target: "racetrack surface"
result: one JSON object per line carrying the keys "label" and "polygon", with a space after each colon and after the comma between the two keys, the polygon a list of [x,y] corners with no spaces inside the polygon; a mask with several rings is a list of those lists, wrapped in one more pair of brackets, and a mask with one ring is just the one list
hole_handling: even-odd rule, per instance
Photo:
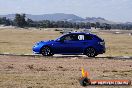
{"label": "racetrack surface", "polygon": [[[90,58],[83,56],[55,56],[51,57],[33,56],[21,56],[15,55],[17,56],[9,55],[0,55],[0,88],[84,88],[81,86],[80,85],[78,80],[81,76],[81,72],[80,68],[82,67],[90,73],[90,79],[128,79],[132,80],[132,61],[131,59],[127,59],[117,58],[119,59],[113,58],[104,58],[98,57],[94,58]],[[113,86],[89,86],[91,87],[86,87],[89,88],[116,88]],[[119,88],[131,88],[132,86],[116,86]]]}

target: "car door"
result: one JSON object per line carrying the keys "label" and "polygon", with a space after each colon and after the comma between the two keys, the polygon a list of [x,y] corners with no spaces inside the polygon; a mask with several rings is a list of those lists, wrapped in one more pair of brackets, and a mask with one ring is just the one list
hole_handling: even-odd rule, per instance
{"label": "car door", "polygon": [[67,35],[61,37],[59,40],[64,40],[62,41],[57,41],[52,45],[53,51],[53,52],[63,54],[69,54],[72,53],[70,54],[74,53],[78,53],[76,52],[80,50],[79,49],[78,42],[75,38],[76,35],[74,34],[75,35],[71,34],[67,34]]}
{"label": "car door", "polygon": [[58,41],[60,42],[56,41],[52,47],[53,47],[53,52],[63,54],[74,54],[83,53],[83,50],[85,46],[87,43],[87,41],[85,41],[84,37],[85,39],[84,34],[70,34],[63,36],[59,39],[64,41],[62,42]]}
{"label": "car door", "polygon": [[[78,34],[71,34],[71,36],[70,34],[68,38],[67,36],[64,42],[65,46],[66,44],[66,50],[65,48],[66,52],[66,53],[73,54],[79,53],[81,48],[80,45],[80,43],[78,39]],[[69,39],[69,37],[70,37],[70,38]]]}
{"label": "car door", "polygon": [[87,46],[88,43],[89,42],[85,40],[85,35],[83,34],[76,34],[76,38],[73,42],[72,47],[73,45],[73,49],[71,50],[75,50],[72,52],[79,53],[83,53],[84,48]]}
{"label": "car door", "polygon": [[59,54],[68,53],[68,51],[69,47],[67,42],[65,42],[71,40],[70,37],[69,33],[68,35],[65,35],[61,37],[53,44],[52,45],[52,49],[54,53]]}
{"label": "car door", "polygon": [[67,43],[68,46],[69,44],[69,52],[72,53],[84,53],[84,49],[89,46],[91,41],[91,37],[82,33],[78,34],[76,34],[72,35],[72,38],[74,38],[70,41],[65,42]]}

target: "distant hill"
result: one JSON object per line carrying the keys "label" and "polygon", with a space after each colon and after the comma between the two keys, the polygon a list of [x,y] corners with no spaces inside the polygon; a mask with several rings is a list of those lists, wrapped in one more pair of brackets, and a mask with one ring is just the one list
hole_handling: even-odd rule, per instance
{"label": "distant hill", "polygon": [[[94,23],[98,22],[103,23],[114,24],[117,22],[113,22],[100,17],[95,18],[97,17],[88,17],[84,18],[77,16],[73,14],[68,14],[60,13],[56,13],[54,14],[50,14],[36,15],[26,14],[26,17],[31,19],[35,21],[47,20],[54,21],[63,21],[78,22],[89,22]],[[8,19],[12,19],[12,21],[15,17],[15,14],[9,14],[7,15],[0,15],[0,17],[7,17]]]}
{"label": "distant hill", "polygon": [[[84,19],[80,17],[73,14],[68,14],[60,13],[56,13],[54,14],[50,14],[36,15],[26,14],[26,17],[31,19],[35,21],[45,20],[58,21],[66,20],[67,21],[68,20],[70,21],[73,20],[71,21],[76,20],[80,20],[78,21],[84,20]],[[10,19],[14,19],[15,15],[16,14],[10,14],[6,15],[0,15],[0,17],[6,17]]]}
{"label": "distant hill", "polygon": [[117,22],[113,22],[100,17],[85,17],[87,18],[83,21],[85,22],[89,22],[94,23],[98,22],[102,23],[115,24]]}
{"label": "distant hill", "polygon": [[128,24],[132,24],[132,22],[126,22],[125,24],[130,25]]}
{"label": "distant hill", "polygon": [[5,17],[12,20],[15,18],[15,14],[9,14],[7,15],[0,15],[0,17]]}

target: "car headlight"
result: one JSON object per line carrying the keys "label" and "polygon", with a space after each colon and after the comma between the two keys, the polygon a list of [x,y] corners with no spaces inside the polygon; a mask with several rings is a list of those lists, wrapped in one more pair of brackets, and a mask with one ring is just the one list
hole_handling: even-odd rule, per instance
{"label": "car headlight", "polygon": [[40,43],[36,43],[33,47],[37,47],[39,44]]}
{"label": "car headlight", "polygon": [[36,46],[40,44],[38,41],[34,46]]}

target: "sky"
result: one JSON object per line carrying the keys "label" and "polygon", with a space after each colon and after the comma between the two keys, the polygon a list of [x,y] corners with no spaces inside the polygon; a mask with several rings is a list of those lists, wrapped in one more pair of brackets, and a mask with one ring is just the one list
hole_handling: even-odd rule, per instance
{"label": "sky", "polygon": [[85,18],[86,17],[102,17],[108,20],[118,22],[132,22],[132,0],[0,0],[0,15],[10,14],[17,13],[36,14],[34,15],[46,14],[59,13],[74,14],[81,17]]}

